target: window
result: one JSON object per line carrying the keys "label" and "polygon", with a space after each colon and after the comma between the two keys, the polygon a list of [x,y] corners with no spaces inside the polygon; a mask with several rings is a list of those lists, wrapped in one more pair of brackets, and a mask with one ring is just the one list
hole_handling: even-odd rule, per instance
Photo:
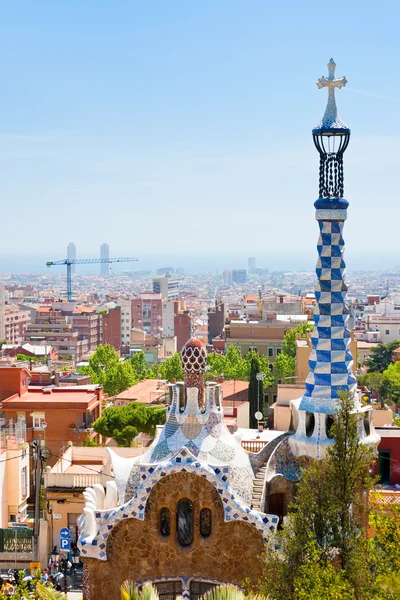
{"label": "window", "polygon": [[212,521],[211,510],[208,508],[203,508],[200,512],[200,532],[203,537],[207,537],[210,536],[211,532]]}
{"label": "window", "polygon": [[306,414],[306,435],[308,438],[312,437],[314,431],[315,423],[315,417],[313,413],[307,411]]}
{"label": "window", "polygon": [[249,332],[249,337],[252,337],[253,336],[253,332],[251,329]]}
{"label": "window", "polygon": [[333,437],[332,431],[332,427],[334,423],[334,417],[331,415],[327,415],[325,425],[326,430],[326,434],[329,439],[332,439]]}
{"label": "window", "polygon": [[276,354],[277,356],[282,353],[280,352],[282,351],[281,348],[277,348],[276,350]]}
{"label": "window", "polygon": [[182,499],[178,502],[177,509],[177,534],[178,542],[183,546],[189,546],[193,541],[193,506],[190,500],[186,499]]}
{"label": "window", "polygon": [[385,329],[385,335],[390,335],[390,330],[389,329]]}
{"label": "window", "polygon": [[45,413],[43,412],[33,412],[32,415],[33,428],[36,429],[43,429],[43,425],[45,422]]}
{"label": "window", "polygon": [[163,507],[160,511],[160,522],[159,526],[160,528],[160,532],[162,536],[166,537],[170,535],[170,511],[167,507]]}
{"label": "window", "polygon": [[268,357],[273,357],[274,355],[274,350],[271,346],[269,349],[268,347]]}
{"label": "window", "polygon": [[24,467],[21,472],[21,494],[22,498],[26,498],[28,495],[27,475],[27,467]]}

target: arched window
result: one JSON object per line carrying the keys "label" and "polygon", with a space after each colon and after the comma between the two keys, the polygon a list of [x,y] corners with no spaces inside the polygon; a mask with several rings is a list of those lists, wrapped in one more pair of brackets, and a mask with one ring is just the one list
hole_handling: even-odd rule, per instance
{"label": "arched window", "polygon": [[203,508],[200,512],[200,532],[203,537],[207,537],[210,536],[212,527],[212,521],[211,510],[208,508]]}
{"label": "arched window", "polygon": [[331,439],[333,438],[332,427],[334,424],[334,417],[331,415],[327,415],[326,420],[325,426],[326,428],[326,434],[329,439]]}
{"label": "arched window", "polygon": [[177,534],[178,542],[183,546],[189,546],[193,541],[193,506],[191,501],[187,499],[182,499],[178,502],[177,509]]}
{"label": "arched window", "polygon": [[160,530],[161,535],[166,537],[170,535],[170,511],[167,507],[163,507],[160,511],[160,520],[159,524]]}
{"label": "arched window", "polygon": [[306,414],[306,436],[310,438],[313,434],[315,426],[315,417],[313,413],[307,411]]}

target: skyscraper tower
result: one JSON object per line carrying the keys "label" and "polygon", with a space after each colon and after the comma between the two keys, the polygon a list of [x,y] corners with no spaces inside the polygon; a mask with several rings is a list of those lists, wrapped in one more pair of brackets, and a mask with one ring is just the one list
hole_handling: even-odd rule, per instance
{"label": "skyscraper tower", "polygon": [[[103,259],[109,259],[109,245],[105,243],[102,243],[100,247],[100,258]],[[108,276],[109,274],[109,268],[110,268],[108,263],[101,263],[101,267],[100,274],[103,276]]]}
{"label": "skyscraper tower", "polygon": [[344,189],[343,178],[343,155],[350,140],[350,129],[339,119],[335,99],[335,89],[344,87],[347,82],[345,77],[335,78],[335,64],[332,58],[328,64],[329,78],[322,77],[317,82],[318,89],[328,88],[328,103],[322,120],[312,132],[314,143],[320,155],[319,182],[319,198],[314,204],[320,232],[317,248],[318,252],[316,297],[317,303],[314,313],[315,327],[312,336],[312,348],[309,361],[310,370],[306,382],[306,389],[302,399],[292,402],[293,424],[296,430],[289,443],[296,456],[322,457],[326,446],[332,442],[330,432],[341,391],[347,392],[353,397],[360,422],[359,433],[366,443],[375,444],[379,439],[371,424],[372,407],[362,407],[356,391],[356,379],[352,371],[353,360],[349,348],[351,336],[347,327],[348,311],[345,302],[347,287],[344,280],[345,264],[343,259],[344,243],[342,233],[347,214],[348,201],[343,198]]}
{"label": "skyscraper tower", "polygon": [[[70,242],[67,247],[67,259],[72,260],[76,260],[76,245],[72,242]],[[75,264],[71,265],[71,273],[75,273]]]}

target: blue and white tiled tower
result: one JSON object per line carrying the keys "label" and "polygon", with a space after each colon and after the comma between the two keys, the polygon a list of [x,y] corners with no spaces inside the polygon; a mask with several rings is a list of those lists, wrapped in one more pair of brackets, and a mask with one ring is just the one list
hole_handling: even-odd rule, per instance
{"label": "blue and white tiled tower", "polygon": [[322,457],[325,447],[331,443],[330,430],[340,392],[347,391],[354,397],[356,410],[360,413],[360,435],[369,438],[368,442],[375,443],[375,435],[370,422],[371,408],[361,406],[356,391],[356,379],[352,371],[353,359],[349,348],[351,336],[347,326],[348,312],[345,302],[347,287],[344,280],[345,264],[343,259],[344,243],[342,233],[347,214],[348,201],[343,198],[343,155],[349,143],[350,130],[338,117],[335,99],[335,89],[345,86],[347,82],[345,77],[335,78],[335,64],[332,58],[328,65],[329,76],[318,79],[317,87],[328,89],[328,103],[322,120],[312,132],[315,145],[320,155],[319,188],[319,199],[314,203],[320,234],[317,247],[318,251],[316,299],[317,303],[314,314],[315,327],[312,336],[312,348],[309,361],[310,370],[306,382],[306,389],[302,399],[292,402],[293,425],[296,433],[290,438],[290,445],[293,453],[298,456]]}

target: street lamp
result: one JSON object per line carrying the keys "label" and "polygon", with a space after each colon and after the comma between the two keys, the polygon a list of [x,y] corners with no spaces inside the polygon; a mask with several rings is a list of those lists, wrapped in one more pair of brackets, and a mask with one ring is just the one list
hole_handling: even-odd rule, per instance
{"label": "street lamp", "polygon": [[76,571],[80,562],[80,553],[77,547],[75,547],[72,554],[72,559],[73,579],[74,585],[75,587],[76,579]]}
{"label": "street lamp", "polygon": [[54,546],[52,551],[51,554],[51,559],[53,563],[54,563],[58,562],[59,554],[59,553],[56,546]]}
{"label": "street lamp", "polygon": [[64,590],[65,594],[67,594],[68,588],[67,577],[67,573],[70,569],[70,566],[72,566],[67,557],[63,557],[60,561],[60,565],[64,578]]}
{"label": "street lamp", "polygon": [[257,388],[257,412],[255,416],[257,420],[257,426],[258,432],[257,439],[261,438],[260,437],[259,432],[260,434],[260,429],[259,422],[263,415],[260,411],[260,407],[259,392],[260,384],[266,376],[266,374],[260,372],[256,374],[256,378],[258,383]]}

